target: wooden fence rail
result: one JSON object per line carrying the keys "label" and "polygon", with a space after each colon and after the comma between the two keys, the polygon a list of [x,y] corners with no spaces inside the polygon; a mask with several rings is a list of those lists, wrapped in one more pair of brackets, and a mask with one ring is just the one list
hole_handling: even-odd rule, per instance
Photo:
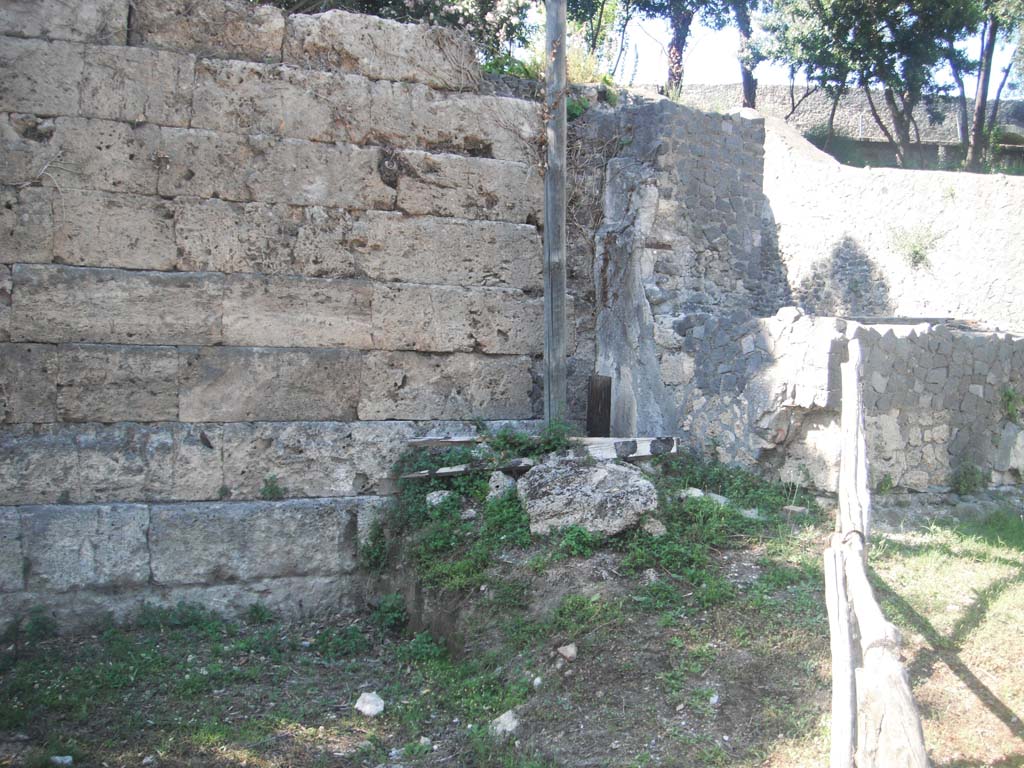
{"label": "wooden fence rail", "polygon": [[871,505],[861,392],[861,352],[859,340],[851,339],[848,346],[848,361],[842,364],[842,440],[837,527],[824,554],[826,601],[829,619],[833,685],[830,768],[926,768],[928,764],[920,718],[905,670],[899,658],[900,632],[884,617],[869,582],[866,567]]}

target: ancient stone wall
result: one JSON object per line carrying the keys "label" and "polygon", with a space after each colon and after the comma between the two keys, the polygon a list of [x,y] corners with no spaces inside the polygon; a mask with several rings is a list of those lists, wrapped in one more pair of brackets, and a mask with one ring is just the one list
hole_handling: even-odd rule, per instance
{"label": "ancient stone wall", "polygon": [[14,0],[0,7],[0,461],[0,621],[45,604],[70,623],[109,610],[122,617],[143,603],[195,600],[234,611],[260,600],[276,609],[347,608],[358,600],[352,581],[357,540],[383,505],[390,467],[411,437],[472,433],[474,421],[530,420],[539,414],[538,357],[542,350],[539,121],[537,104],[476,93],[480,73],[469,41],[456,33],[339,12],[287,17],[276,9],[230,0]]}
{"label": "ancient stone wall", "polygon": [[885,169],[860,169],[843,166],[817,150],[780,120],[767,119],[765,162],[766,230],[775,230],[778,259],[785,267],[793,301],[811,314],[861,316],[955,317],[1013,331],[1024,331],[1024,305],[1019,301],[1024,281],[1024,179],[1010,176]]}

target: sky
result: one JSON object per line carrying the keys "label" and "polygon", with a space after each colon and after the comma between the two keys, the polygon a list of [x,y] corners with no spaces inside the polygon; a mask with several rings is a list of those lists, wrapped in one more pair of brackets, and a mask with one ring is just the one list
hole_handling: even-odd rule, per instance
{"label": "sky", "polygon": [[[739,47],[738,31],[731,27],[716,31],[695,22],[690,37],[684,57],[684,84],[727,84],[740,82],[740,72],[736,54]],[[616,79],[623,84],[643,85],[664,83],[667,69],[667,49],[670,38],[668,21],[656,20],[633,20],[628,29],[629,48],[623,57]],[[754,72],[759,82],[768,85],[786,85],[790,82],[786,66],[762,62]],[[1008,62],[1012,52],[1009,46],[1003,45],[997,49],[993,71],[994,79]],[[967,93],[973,96],[975,84],[973,78],[967,82]],[[977,41],[971,40],[970,51],[977,57]],[[995,85],[990,92],[994,97]]]}

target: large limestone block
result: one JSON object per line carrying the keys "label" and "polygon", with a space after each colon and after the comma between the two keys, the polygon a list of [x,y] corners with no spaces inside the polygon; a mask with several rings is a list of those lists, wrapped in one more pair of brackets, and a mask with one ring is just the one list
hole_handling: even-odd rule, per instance
{"label": "large limestone block", "polygon": [[355,569],[356,525],[355,504],[351,500],[303,499],[274,502],[235,502],[153,506],[150,539],[153,579],[158,584],[214,584],[227,581],[249,581],[279,577],[344,574]]}
{"label": "large limestone block", "polygon": [[30,506],[21,508],[22,547],[26,563],[27,589],[60,592],[83,588],[121,588],[146,584],[150,577],[148,542],[149,508],[142,505],[112,504],[108,505],[86,505]]}
{"label": "large limestone block", "polygon": [[373,302],[374,340],[378,348],[447,352],[476,350],[492,354],[529,354],[543,351],[543,304],[541,299],[527,299],[521,292],[493,289],[471,289],[452,286],[436,286],[396,283],[375,285]]}
{"label": "large limestone block", "polygon": [[158,153],[160,130],[157,126],[71,117],[44,119],[23,115],[8,115],[0,127],[0,135],[5,145],[5,153],[0,154],[0,181],[13,184],[38,183],[63,189],[90,189],[151,195],[156,192],[159,163]]}
{"label": "large limestone block", "polygon": [[542,243],[536,228],[530,225],[422,216],[408,216],[394,212],[370,211],[353,221],[351,236],[359,268],[370,278],[385,282],[407,282],[472,286],[489,286],[535,290],[542,288]]}
{"label": "large limestone block", "polygon": [[543,194],[542,176],[537,168],[527,164],[454,155],[433,155],[425,152],[405,151],[395,160],[398,192],[397,208],[411,214],[423,214],[527,223],[536,223],[542,220]]}
{"label": "large limestone block", "polygon": [[356,417],[363,353],[341,349],[298,349],[219,347],[182,350],[178,379],[181,389],[180,419],[191,422],[222,421],[352,420]]}
{"label": "large limestone block", "polygon": [[264,277],[253,275],[229,275],[226,280],[224,298],[224,341],[230,345],[301,347],[328,347],[369,348],[373,346],[371,305],[373,298],[373,288],[368,281],[288,277]]}
{"label": "large limestone block", "polygon": [[60,366],[57,395],[57,407],[61,422],[174,421],[178,419],[178,355],[176,347],[158,346],[131,346],[88,344],[70,344],[60,346]]}
{"label": "large limestone block", "polygon": [[56,209],[56,229],[53,235],[54,262],[71,265],[169,271],[177,266],[173,204],[159,198],[127,194],[116,194],[83,190],[69,190],[60,195]]}
{"label": "large limestone block", "polygon": [[142,122],[170,126],[186,126],[190,124],[193,84],[195,76],[195,57],[187,54],[133,47],[88,47],[86,51],[86,59],[81,85],[80,109],[83,116],[138,123]]}
{"label": "large limestone block", "polygon": [[158,605],[173,607],[181,602],[198,603],[225,616],[243,616],[254,603],[260,603],[279,617],[286,619],[308,619],[309,615],[339,614],[353,614],[363,609],[365,604],[361,596],[361,581],[355,576],[304,576],[277,578],[243,583],[223,583],[208,585],[157,587],[151,600]]}
{"label": "large limestone block", "polygon": [[12,289],[12,283],[10,267],[0,263],[0,342],[10,340],[11,297]]}
{"label": "large limestone block", "polygon": [[390,209],[394,206],[395,190],[385,184],[378,169],[380,154],[378,149],[319,143],[296,139],[280,139],[267,135],[242,136],[194,129],[163,128],[160,157],[165,166],[160,175],[159,192],[165,196],[185,195],[206,198],[216,197],[237,202],[262,201],[359,209],[372,208]]}
{"label": "large limestone block", "polygon": [[56,415],[58,360],[56,347],[49,345],[2,343],[0,347],[0,423],[36,423],[57,421]]}
{"label": "large limestone block", "polygon": [[364,366],[358,417],[365,420],[384,419],[506,419],[529,418],[532,414],[531,392],[533,387],[530,357],[495,357],[473,354],[427,355],[409,352],[368,353]]}
{"label": "large limestone block", "polygon": [[223,483],[222,456],[222,431],[218,425],[169,424],[141,424],[128,422],[108,425],[83,425],[75,429],[80,484],[79,497],[83,502],[172,500],[200,500],[217,498]]}
{"label": "large limestone block", "polygon": [[24,563],[21,544],[20,516],[17,509],[13,507],[0,507],[0,593],[17,591],[24,588]]}
{"label": "large limestone block", "polygon": [[221,298],[224,276],[207,273],[167,273],[35,265],[15,265],[13,272],[14,291],[13,298],[12,340],[22,341],[132,343],[155,344],[212,344],[221,341]]}
{"label": "large limestone block", "polygon": [[283,61],[307,68],[357,73],[372,79],[421,82],[436,88],[452,90],[469,90],[477,88],[481,75],[472,41],[465,35],[452,29],[404,24],[376,17],[333,10],[322,14],[289,16],[283,51]]}
{"label": "large limestone block", "polygon": [[59,425],[21,425],[0,427],[0,505],[16,505],[78,500],[79,484],[79,471],[77,449],[72,431]]}
{"label": "large limestone block", "polygon": [[0,81],[0,112],[21,112],[44,116],[76,116],[79,110],[79,86],[83,69],[83,46],[79,44],[10,38],[0,38],[0,70],[6,74]]}
{"label": "large limestone block", "polygon": [[270,275],[291,275],[315,277],[354,277],[357,271],[350,243],[352,216],[344,210],[314,206],[254,203],[236,203],[180,197],[176,202],[174,229],[178,255],[178,268],[188,271],[253,272]]}
{"label": "large limestone block", "polygon": [[240,0],[133,0],[133,19],[130,42],[134,45],[193,52],[205,56],[270,61],[280,61],[285,24],[283,11],[268,5],[257,5]]}
{"label": "large limestone block", "polygon": [[999,440],[999,444],[993,460],[993,467],[996,471],[1003,472],[1014,470],[1024,476],[1024,430],[1016,424],[1009,422],[1004,426]]}
{"label": "large limestone block", "polygon": [[591,464],[580,459],[555,456],[532,468],[517,484],[518,495],[530,519],[531,533],[544,535],[571,525],[578,525],[594,533],[613,535],[637,525],[645,513],[656,511],[658,502],[656,489],[641,471],[633,466],[606,462]]}
{"label": "large limestone block", "polygon": [[47,263],[52,260],[53,252],[54,228],[52,205],[53,189],[38,187],[12,188],[0,188],[0,264],[21,263]]}
{"label": "large limestone block", "polygon": [[62,0],[58,2],[42,2],[38,0],[5,0],[0,6],[0,33],[30,38],[45,38],[117,45],[125,45],[128,22],[129,0]]}

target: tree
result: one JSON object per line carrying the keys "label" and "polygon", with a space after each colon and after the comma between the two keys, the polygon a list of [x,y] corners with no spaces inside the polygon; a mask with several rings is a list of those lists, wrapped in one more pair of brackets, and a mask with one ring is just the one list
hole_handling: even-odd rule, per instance
{"label": "tree", "polygon": [[759,51],[753,44],[753,32],[751,16],[758,9],[758,0],[729,0],[729,6],[732,12],[740,37],[740,45],[739,58],[741,70],[743,101],[742,106],[752,108],[756,107],[756,90],[757,82],[753,75],[754,66],[762,59]]}
{"label": "tree", "polygon": [[971,18],[967,0],[870,0],[777,0],[769,26],[784,31],[785,37],[774,44],[774,57],[804,71],[809,78],[840,92],[855,87],[863,90],[875,121],[895,150],[898,163],[904,167],[919,165],[913,146],[921,141],[914,110],[922,104],[926,96],[939,91],[934,77],[938,63],[946,61],[948,40],[958,40],[965,32]]}
{"label": "tree", "polygon": [[667,91],[671,94],[678,94],[682,84],[683,70],[683,59],[693,20],[699,17],[711,28],[721,28],[725,22],[726,6],[724,0],[637,0],[636,5],[637,11],[648,18],[662,18],[669,22],[672,32],[672,37],[668,52],[669,62],[667,76]]}

